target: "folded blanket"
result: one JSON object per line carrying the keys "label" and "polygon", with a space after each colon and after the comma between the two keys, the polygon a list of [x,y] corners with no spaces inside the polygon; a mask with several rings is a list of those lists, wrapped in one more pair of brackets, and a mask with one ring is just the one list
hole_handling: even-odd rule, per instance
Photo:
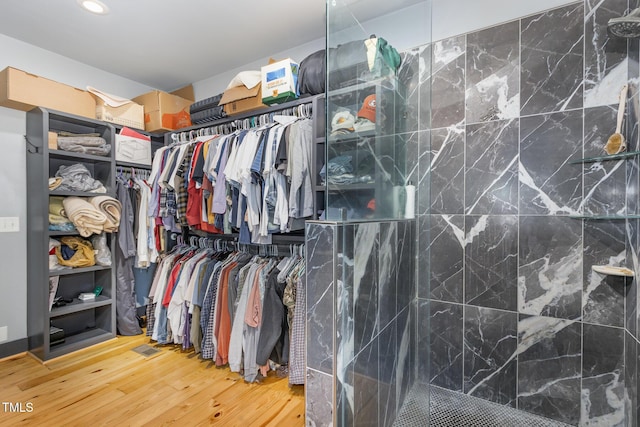
{"label": "folded blanket", "polygon": [[66,217],[54,214],[49,213],[49,224],[67,224],[67,223],[71,224],[72,222]]}
{"label": "folded blanket", "polygon": [[96,208],[86,200],[82,198],[73,196],[64,198],[63,205],[68,218],[72,221],[81,236],[87,237],[94,233],[98,234],[103,231],[107,218],[105,214]]}
{"label": "folded blanket", "polygon": [[63,197],[55,196],[56,197],[53,196],[49,197],[49,214],[51,214],[57,216],[66,217],[66,216],[63,205]]}
{"label": "folded blanket", "polygon": [[54,190],[59,187],[62,183],[62,178],[58,177],[50,177],[48,181],[49,190]]}
{"label": "folded blanket", "polygon": [[122,204],[116,199],[109,196],[98,196],[89,198],[88,202],[105,215],[107,219],[104,225],[104,231],[109,232],[117,232],[120,223]]}

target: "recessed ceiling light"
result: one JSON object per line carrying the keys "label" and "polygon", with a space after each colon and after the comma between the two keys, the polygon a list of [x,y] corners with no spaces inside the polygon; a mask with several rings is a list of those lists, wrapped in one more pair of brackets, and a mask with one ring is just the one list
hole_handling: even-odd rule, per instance
{"label": "recessed ceiling light", "polygon": [[103,15],[108,13],[109,11],[108,7],[105,4],[98,0],[77,0],[77,2],[80,6],[86,10],[95,14]]}

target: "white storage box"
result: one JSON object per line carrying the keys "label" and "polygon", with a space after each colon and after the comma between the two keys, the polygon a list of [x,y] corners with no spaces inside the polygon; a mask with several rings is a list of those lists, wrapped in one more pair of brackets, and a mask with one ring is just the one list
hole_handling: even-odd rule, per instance
{"label": "white storage box", "polygon": [[288,58],[287,59],[271,63],[268,65],[261,67],[262,85],[262,103],[269,105],[289,101],[297,98],[297,84],[299,64]]}

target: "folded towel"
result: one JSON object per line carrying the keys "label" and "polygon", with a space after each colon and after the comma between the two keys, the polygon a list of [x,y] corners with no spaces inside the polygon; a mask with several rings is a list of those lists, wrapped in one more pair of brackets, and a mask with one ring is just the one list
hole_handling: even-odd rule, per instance
{"label": "folded towel", "polygon": [[49,213],[49,224],[67,224],[67,223],[71,224],[72,222],[66,217]]}
{"label": "folded towel", "polygon": [[87,237],[94,233],[98,234],[103,231],[107,218],[105,214],[96,208],[85,199],[78,197],[66,197],[63,201],[63,205],[68,218],[73,222],[81,236]]}
{"label": "folded towel", "polygon": [[107,219],[104,225],[104,231],[109,232],[117,232],[120,223],[122,204],[116,199],[109,196],[98,196],[89,198],[88,202],[105,215]]}
{"label": "folded towel", "polygon": [[57,216],[66,217],[65,211],[63,205],[63,197],[56,196],[53,196],[49,197],[49,214],[51,214]]}
{"label": "folded towel", "polygon": [[63,179],[60,177],[50,177],[48,181],[49,190],[54,190],[59,187],[62,183]]}

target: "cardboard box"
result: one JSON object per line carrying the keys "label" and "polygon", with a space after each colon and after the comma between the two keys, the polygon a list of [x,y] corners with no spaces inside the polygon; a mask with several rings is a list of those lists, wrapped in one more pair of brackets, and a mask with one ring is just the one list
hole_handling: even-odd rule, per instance
{"label": "cardboard box", "polygon": [[286,102],[297,98],[297,84],[299,65],[289,58],[283,60],[271,63],[265,66],[261,67],[262,83],[262,102],[269,105],[279,103]]}
{"label": "cardboard box", "polygon": [[232,115],[267,107],[266,105],[262,103],[261,84],[259,84],[250,89],[244,86],[235,87],[225,90],[219,104],[224,106],[224,110],[227,115]]}
{"label": "cardboard box", "polygon": [[191,126],[189,110],[193,101],[161,91],[155,90],[134,98],[133,101],[144,106],[144,114],[145,130],[151,132],[175,130]]}
{"label": "cardboard box", "polygon": [[118,107],[113,107],[106,104],[100,99],[96,98],[95,117],[96,119],[120,125],[142,130],[144,129],[144,106],[132,102]]}
{"label": "cardboard box", "polygon": [[123,162],[137,163],[147,165],[151,165],[152,161],[151,150],[151,143],[147,140],[141,139],[126,135],[116,134],[115,137],[115,160]]}
{"label": "cardboard box", "polygon": [[93,97],[86,91],[51,80],[12,67],[8,67],[0,72],[0,106],[11,108],[23,111],[28,111],[38,106],[90,118],[94,118],[95,110],[95,102]]}
{"label": "cardboard box", "polygon": [[195,102],[195,98],[193,86],[194,85],[190,84],[178,89],[171,92],[170,93],[170,94],[175,95],[188,100]]}

